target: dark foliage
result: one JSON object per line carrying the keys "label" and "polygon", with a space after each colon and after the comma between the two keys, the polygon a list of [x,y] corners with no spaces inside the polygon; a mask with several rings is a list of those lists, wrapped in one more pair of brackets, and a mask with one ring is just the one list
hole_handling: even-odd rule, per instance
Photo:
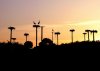
{"label": "dark foliage", "polygon": [[59,56],[66,56],[64,57],[71,56],[77,56],[81,55],[80,56],[84,55],[88,56],[96,54],[97,55],[99,55],[100,53],[100,42],[78,42],[66,44],[56,45],[50,40],[50,39],[46,38],[41,41],[43,42],[40,42],[38,47],[32,48],[33,45],[31,41],[28,41],[24,43],[24,45],[17,43],[0,43],[0,55],[3,56],[56,56],[54,57]]}

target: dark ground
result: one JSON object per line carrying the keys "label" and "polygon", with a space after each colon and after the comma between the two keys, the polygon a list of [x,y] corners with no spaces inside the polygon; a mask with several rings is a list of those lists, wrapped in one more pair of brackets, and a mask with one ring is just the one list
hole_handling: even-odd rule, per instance
{"label": "dark ground", "polygon": [[58,46],[54,44],[53,43],[49,45],[50,44],[44,43],[40,43],[40,44],[39,46],[32,49],[31,46],[33,45],[29,44],[25,44],[27,45],[23,44],[25,45],[20,44],[16,43],[0,43],[0,55],[3,56],[56,56],[54,57],[59,56],[67,56],[65,57],[70,56],[87,56],[100,55],[100,42],[75,42],[77,43],[63,44]]}

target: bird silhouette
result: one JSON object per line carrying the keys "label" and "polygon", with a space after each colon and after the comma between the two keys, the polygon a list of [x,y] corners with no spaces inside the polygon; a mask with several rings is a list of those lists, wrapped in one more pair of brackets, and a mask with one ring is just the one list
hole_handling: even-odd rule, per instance
{"label": "bird silhouette", "polygon": [[37,24],[33,21],[33,22],[35,25]]}
{"label": "bird silhouette", "polygon": [[37,23],[40,24],[40,21]]}

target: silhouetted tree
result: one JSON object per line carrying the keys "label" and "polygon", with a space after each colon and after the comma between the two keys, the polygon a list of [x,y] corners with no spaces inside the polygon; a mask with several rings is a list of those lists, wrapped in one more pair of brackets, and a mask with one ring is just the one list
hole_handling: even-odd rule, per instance
{"label": "silhouetted tree", "polygon": [[70,30],[71,34],[72,42],[73,44],[73,32],[76,30],[72,29]]}
{"label": "silhouetted tree", "polygon": [[24,33],[24,35],[26,38],[26,43],[27,41],[27,37],[30,35],[28,33]]}
{"label": "silhouetted tree", "polygon": [[52,46],[53,45],[53,41],[48,38],[44,38],[42,41],[42,42],[39,43],[39,46],[43,46],[41,47],[48,46]]}
{"label": "silhouetted tree", "polygon": [[91,30],[86,30],[84,31],[88,33],[88,41],[90,41],[89,36],[89,34]]}
{"label": "silhouetted tree", "polygon": [[10,44],[12,41],[12,31],[15,30],[15,27],[10,27],[12,26],[8,27],[9,30],[10,28]]}
{"label": "silhouetted tree", "polygon": [[90,31],[93,35],[93,41],[95,41],[95,35],[94,34],[97,33],[97,30],[92,30]]}
{"label": "silhouetted tree", "polygon": [[84,41],[86,41],[86,34],[88,33],[83,33],[84,37]]}
{"label": "silhouetted tree", "polygon": [[55,35],[57,35],[57,44],[58,46],[58,42],[59,38],[58,40],[58,35],[60,35],[60,32],[55,32]]}
{"label": "silhouetted tree", "polygon": [[28,41],[24,43],[24,47],[27,49],[29,49],[33,47],[33,43],[30,41]]}

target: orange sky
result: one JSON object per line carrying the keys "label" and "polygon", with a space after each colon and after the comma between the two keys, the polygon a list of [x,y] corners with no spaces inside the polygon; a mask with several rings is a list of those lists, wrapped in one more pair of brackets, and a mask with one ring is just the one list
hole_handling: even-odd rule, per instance
{"label": "orange sky", "polygon": [[[13,31],[13,37],[16,37],[18,42],[24,43],[23,42],[25,41],[25,37],[22,35],[26,32],[28,32],[30,34],[29,39],[31,41],[35,44],[35,28],[32,27],[33,23],[33,19],[34,20],[37,22],[40,18],[41,24],[45,26],[44,31],[44,37],[52,38],[51,37],[51,30],[54,29],[56,31],[60,31],[61,33],[61,35],[59,37],[59,42],[62,43],[66,43],[71,42],[70,35],[71,37],[71,33],[68,31],[72,28],[73,28],[77,31],[74,32],[74,41],[81,41],[83,40],[83,36],[82,33],[83,33],[85,29],[95,29],[99,31],[100,18],[100,0],[0,0],[0,33],[1,35],[0,40],[1,42],[9,40],[9,30],[6,28],[9,26],[13,26],[17,28],[15,29],[17,30]],[[100,33],[98,32],[96,35],[96,39],[99,40],[100,38]],[[40,43],[40,29],[39,32],[39,40],[38,40]],[[55,44],[56,42],[56,36],[54,36],[55,40]],[[91,36],[91,41],[92,39],[92,34]]]}

